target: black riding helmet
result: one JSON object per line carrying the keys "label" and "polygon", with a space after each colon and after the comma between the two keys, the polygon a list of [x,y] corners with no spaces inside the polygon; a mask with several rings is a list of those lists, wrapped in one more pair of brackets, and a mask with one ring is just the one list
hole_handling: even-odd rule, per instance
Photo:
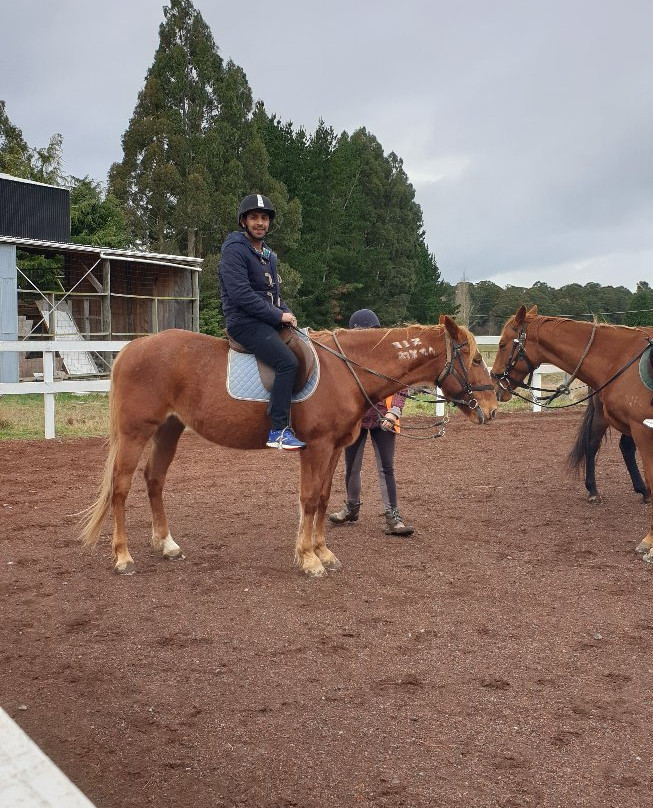
{"label": "black riding helmet", "polygon": [[381,328],[380,322],[375,312],[369,309],[361,309],[352,314],[349,321],[349,328]]}
{"label": "black riding helmet", "polygon": [[265,196],[258,194],[250,194],[243,199],[240,204],[238,210],[238,224],[241,225],[241,218],[248,213],[256,210],[260,210],[268,213],[271,225],[276,215],[275,210],[270,200]]}

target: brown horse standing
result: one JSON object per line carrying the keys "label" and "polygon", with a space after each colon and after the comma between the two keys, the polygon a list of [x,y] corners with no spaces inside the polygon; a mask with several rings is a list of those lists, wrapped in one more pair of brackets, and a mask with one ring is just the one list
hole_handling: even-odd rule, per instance
{"label": "brown horse standing", "polygon": [[[183,558],[182,551],[170,535],[162,497],[166,474],[186,425],[214,443],[233,448],[258,449],[265,446],[268,424],[265,402],[234,401],[226,392],[227,341],[181,330],[169,330],[133,341],[121,351],[113,365],[110,398],[110,450],[98,499],[85,513],[82,541],[90,546],[96,542],[105,516],[112,507],[114,524],[112,545],[116,573],[133,573],[134,564],[127,545],[125,526],[125,503],[135,468],[147,443],[152,439],[152,449],[144,471],[153,519],[152,544],[168,559]],[[378,401],[406,385],[436,381],[446,397],[454,401],[473,422],[486,423],[496,413],[496,398],[489,374],[471,333],[446,317],[436,326],[414,325],[386,330],[364,329],[311,333],[312,340],[338,353],[340,345],[370,400]],[[342,358],[320,347],[320,381],[312,397],[292,407],[293,428],[308,445],[301,453],[300,522],[295,548],[295,559],[305,573],[316,577],[342,565],[325,544],[324,523],[334,471],[342,448],[355,440],[368,404],[351,369]],[[352,363],[372,369],[381,376],[364,370]]]}
{"label": "brown horse standing", "polygon": [[[624,434],[632,436],[641,455],[646,483],[650,491],[653,481],[653,430],[643,425],[643,419],[653,416],[653,401],[651,392],[640,379],[638,361],[629,362],[639,357],[647,347],[649,334],[643,329],[586,322],[580,322],[558,317],[540,316],[534,306],[527,312],[525,306],[521,306],[513,317],[508,320],[501,333],[498,352],[493,363],[492,376],[496,380],[498,400],[507,401],[528,375],[543,363],[550,363],[575,376],[594,390],[599,390],[602,413],[608,424]],[[635,549],[649,562],[653,562],[653,513],[652,509],[650,531]]]}

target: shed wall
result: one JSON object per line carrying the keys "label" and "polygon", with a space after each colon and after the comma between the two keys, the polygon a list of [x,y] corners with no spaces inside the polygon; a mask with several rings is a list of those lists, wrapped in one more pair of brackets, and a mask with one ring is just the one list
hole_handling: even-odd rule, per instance
{"label": "shed wall", "polygon": [[[0,244],[0,340],[16,340],[18,336],[17,289],[16,249],[13,245]],[[18,382],[19,364],[19,354],[0,352],[0,382],[13,383]]]}
{"label": "shed wall", "polygon": [[0,177],[0,235],[49,241],[68,242],[70,238],[71,227],[70,220],[70,195],[67,189],[10,179]]}

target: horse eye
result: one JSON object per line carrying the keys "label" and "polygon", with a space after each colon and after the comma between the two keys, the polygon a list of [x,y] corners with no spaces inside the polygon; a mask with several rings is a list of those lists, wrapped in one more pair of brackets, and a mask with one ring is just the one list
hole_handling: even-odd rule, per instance
{"label": "horse eye", "polygon": [[472,363],[472,364],[477,366],[481,364],[482,360],[482,357],[479,355],[477,355],[473,358]]}

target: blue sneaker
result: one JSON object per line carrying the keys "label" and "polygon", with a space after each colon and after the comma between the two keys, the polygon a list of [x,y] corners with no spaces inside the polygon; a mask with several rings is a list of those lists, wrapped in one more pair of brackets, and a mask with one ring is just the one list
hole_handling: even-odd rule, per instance
{"label": "blue sneaker", "polygon": [[297,450],[305,448],[306,444],[295,436],[293,431],[289,426],[282,430],[270,430],[266,446],[272,448],[276,448],[286,450]]}

